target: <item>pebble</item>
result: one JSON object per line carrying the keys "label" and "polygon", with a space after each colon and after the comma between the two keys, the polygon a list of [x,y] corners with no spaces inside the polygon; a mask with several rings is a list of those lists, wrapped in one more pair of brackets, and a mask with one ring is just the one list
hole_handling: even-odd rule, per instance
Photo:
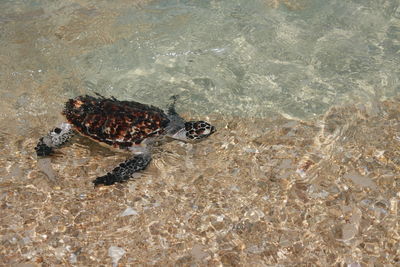
{"label": "pebble", "polygon": [[121,217],[133,215],[137,215],[139,213],[130,207],[129,207],[125,209],[125,211],[120,214]]}
{"label": "pebble", "polygon": [[108,254],[112,259],[112,263],[113,267],[116,267],[118,264],[119,260],[123,257],[126,252],[123,248],[115,246],[110,246],[108,250]]}

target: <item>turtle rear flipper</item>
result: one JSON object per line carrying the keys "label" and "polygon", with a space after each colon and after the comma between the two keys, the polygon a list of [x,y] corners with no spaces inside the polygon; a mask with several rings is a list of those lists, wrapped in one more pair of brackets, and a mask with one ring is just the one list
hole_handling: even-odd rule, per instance
{"label": "turtle rear flipper", "polygon": [[54,153],[54,148],[58,148],[59,147],[65,143],[72,137],[73,133],[72,127],[71,124],[67,123],[62,123],[60,126],[53,129],[45,136],[39,139],[39,141],[36,147],[35,148],[37,156],[48,156]]}
{"label": "turtle rear flipper", "polygon": [[121,183],[127,181],[131,177],[133,173],[143,170],[147,167],[151,160],[151,156],[147,152],[142,154],[136,155],[122,163],[117,167],[110,172],[103,176],[96,178],[93,182],[95,186],[104,185],[111,185],[117,183]]}

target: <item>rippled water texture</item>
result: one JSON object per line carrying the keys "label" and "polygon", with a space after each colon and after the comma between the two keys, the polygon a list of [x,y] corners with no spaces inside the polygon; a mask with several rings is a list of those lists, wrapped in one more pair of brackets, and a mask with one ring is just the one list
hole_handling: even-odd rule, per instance
{"label": "rippled water texture", "polygon": [[[400,133],[399,69],[400,61],[400,4],[395,0],[345,0],[319,1],[315,0],[133,1],[124,0],[108,1],[69,0],[65,1],[2,0],[0,6],[0,265],[11,266],[97,266],[101,265],[212,266],[331,265],[338,264],[353,266],[399,265]],[[67,98],[94,93],[166,107],[172,95],[180,94],[177,109],[186,119],[205,119],[216,125],[218,132],[200,144],[170,143],[156,149],[149,169],[128,183],[94,189],[90,181],[103,174],[128,157],[128,153],[117,153],[77,135],[52,158],[37,159],[33,151],[38,139],[63,119],[60,113]]]}

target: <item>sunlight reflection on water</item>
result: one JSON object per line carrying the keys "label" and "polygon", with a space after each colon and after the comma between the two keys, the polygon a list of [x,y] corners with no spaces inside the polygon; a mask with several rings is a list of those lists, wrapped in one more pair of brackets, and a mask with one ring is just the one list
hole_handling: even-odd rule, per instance
{"label": "sunlight reflection on water", "polygon": [[[0,2],[0,117],[0,204],[5,214],[0,220],[1,243],[0,248],[0,264],[37,263],[91,266],[120,262],[129,265],[286,265],[311,264],[325,266],[339,264],[398,264],[396,228],[398,221],[400,163],[399,154],[399,65],[400,9],[398,1],[385,0],[347,1],[288,0],[134,1],[121,0],[113,1],[43,1],[21,1]],[[151,167],[132,182],[94,191],[89,181],[111,169],[126,158],[126,153],[117,153],[78,136],[54,157],[38,161],[33,151],[38,138],[63,119],[60,113],[65,99],[93,92],[165,107],[172,95],[180,94],[177,109],[185,118],[208,120],[217,126],[218,132],[202,143],[194,145],[171,143],[156,149]],[[134,211],[122,217],[125,210]]]}

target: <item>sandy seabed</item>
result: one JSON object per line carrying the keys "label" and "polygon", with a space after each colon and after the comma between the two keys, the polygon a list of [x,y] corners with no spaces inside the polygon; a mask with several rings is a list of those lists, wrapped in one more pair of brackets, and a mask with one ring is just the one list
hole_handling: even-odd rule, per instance
{"label": "sandy seabed", "polygon": [[211,116],[207,119],[217,126],[218,132],[203,142],[194,145],[172,142],[156,149],[149,170],[127,183],[107,187],[93,188],[91,180],[111,169],[126,157],[126,153],[115,153],[85,138],[77,137],[54,157],[38,160],[33,153],[37,138],[13,140],[5,134],[0,137],[4,147],[0,156],[1,171],[0,202],[2,213],[0,220],[1,248],[0,264],[8,266],[99,266],[112,264],[122,266],[233,266],[308,265],[331,266],[336,264],[354,266],[394,266],[400,264],[399,202],[400,194],[400,102],[394,100],[379,103],[372,107],[358,105],[332,108],[320,118],[308,122],[288,119],[277,115],[268,119],[234,118]]}

